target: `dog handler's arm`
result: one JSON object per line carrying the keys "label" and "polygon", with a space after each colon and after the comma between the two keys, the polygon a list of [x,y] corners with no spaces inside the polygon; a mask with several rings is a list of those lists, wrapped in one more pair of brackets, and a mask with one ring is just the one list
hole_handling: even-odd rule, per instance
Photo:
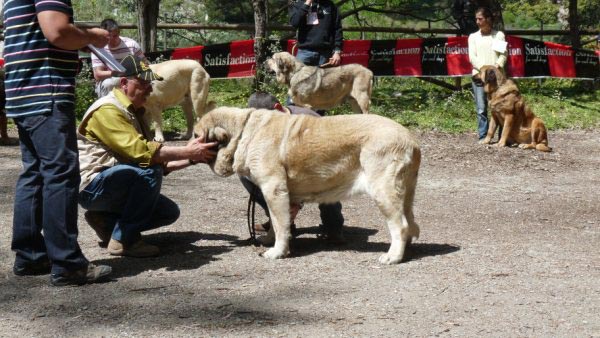
{"label": "dog handler's arm", "polygon": [[163,163],[167,162],[167,169],[170,171],[181,169],[195,163],[207,163],[216,157],[216,153],[213,149],[217,144],[217,142],[204,143],[202,138],[197,138],[192,140],[185,146],[161,146],[154,154],[152,161],[154,163]]}
{"label": "dog handler's arm", "polygon": [[98,28],[83,29],[76,27],[73,23],[69,22],[69,17],[66,13],[57,11],[47,10],[38,13],[37,16],[41,29],[44,35],[53,45],[66,50],[77,50],[83,48],[89,44],[102,48],[108,43],[109,35],[108,31]]}
{"label": "dog handler's arm", "polygon": [[289,8],[290,24],[293,27],[297,29],[300,25],[303,20],[305,21],[309,10],[312,4],[312,0],[308,0],[304,1],[300,0],[291,4]]}
{"label": "dog handler's arm", "polygon": [[[504,69],[505,64],[507,60],[507,55],[506,57],[507,51],[507,50],[503,52],[505,53],[500,53],[496,62],[496,67]],[[501,41],[505,41],[505,37],[504,33],[499,31],[496,35],[496,39]]]}
{"label": "dog handler's arm", "polygon": [[334,52],[330,62],[334,66],[339,66],[341,63],[341,53],[343,49],[343,32],[341,16],[339,12],[339,8],[336,6],[334,6],[335,17],[334,26],[335,24],[334,31],[335,29],[334,36]]}
{"label": "dog handler's arm", "polygon": [[101,65],[103,66],[94,67],[93,70],[93,75],[95,80],[100,81],[101,81],[108,78],[112,76],[112,71],[108,69],[105,65]]}
{"label": "dog handler's arm", "polygon": [[472,33],[468,38],[468,48],[469,60],[474,70],[473,75],[479,72],[479,69],[484,65],[479,62],[478,63],[477,54],[475,43],[475,37]]}

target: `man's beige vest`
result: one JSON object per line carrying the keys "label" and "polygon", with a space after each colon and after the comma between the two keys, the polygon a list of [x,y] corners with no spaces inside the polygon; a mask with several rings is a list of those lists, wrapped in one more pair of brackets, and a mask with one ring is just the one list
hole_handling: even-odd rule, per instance
{"label": "man's beige vest", "polygon": [[80,190],[82,190],[95,178],[97,174],[106,169],[116,165],[122,162],[128,162],[121,158],[104,144],[90,140],[85,137],[87,123],[94,113],[102,106],[108,104],[116,106],[121,113],[131,122],[134,127],[140,134],[144,135],[142,127],[134,114],[127,110],[115,96],[113,91],[94,102],[86,112],[77,130],[80,171],[81,179]]}

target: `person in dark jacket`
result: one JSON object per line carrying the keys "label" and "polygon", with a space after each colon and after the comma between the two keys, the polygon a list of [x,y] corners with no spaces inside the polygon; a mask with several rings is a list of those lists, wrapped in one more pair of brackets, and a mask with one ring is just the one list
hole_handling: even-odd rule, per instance
{"label": "person in dark jacket", "polygon": [[343,34],[340,15],[337,7],[329,0],[297,0],[292,2],[289,9],[290,23],[297,31],[297,44],[298,52],[296,58],[307,65],[314,66],[336,66],[340,65],[343,42]]}

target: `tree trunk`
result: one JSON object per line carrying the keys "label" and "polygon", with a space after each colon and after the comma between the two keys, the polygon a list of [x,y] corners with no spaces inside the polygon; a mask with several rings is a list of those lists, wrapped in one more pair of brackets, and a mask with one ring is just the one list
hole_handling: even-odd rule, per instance
{"label": "tree trunk", "polygon": [[140,46],[144,52],[149,52],[156,51],[157,31],[157,25],[159,10],[159,6],[160,0],[137,0],[138,24],[138,30]]}
{"label": "tree trunk", "polygon": [[255,34],[254,38],[255,66],[256,73],[254,85],[256,91],[260,90],[261,85],[264,79],[264,73],[262,66],[266,59],[266,49],[267,45],[266,41],[267,7],[266,0],[252,0],[253,10],[254,8]]}
{"label": "tree trunk", "polygon": [[570,35],[571,43],[573,48],[581,48],[581,43],[579,31],[579,24],[578,13],[577,0],[569,0],[569,9],[568,18]]}

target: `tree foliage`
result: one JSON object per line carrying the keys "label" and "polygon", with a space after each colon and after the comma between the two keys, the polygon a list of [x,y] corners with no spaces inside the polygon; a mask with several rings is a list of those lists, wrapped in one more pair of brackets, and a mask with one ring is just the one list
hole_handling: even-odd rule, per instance
{"label": "tree foliage", "polygon": [[[451,0],[333,0],[341,9],[344,26],[379,27],[453,28],[457,27],[455,20],[450,14]],[[545,29],[569,29],[564,23],[569,21],[559,17],[561,6],[568,9],[568,1],[577,1],[579,24],[582,29],[600,30],[600,0],[496,0],[500,6],[506,29],[539,29],[542,23]],[[193,0],[160,0],[158,23],[254,23],[254,14],[252,1]],[[214,43],[251,38],[254,31],[176,30],[169,29],[158,31],[157,48],[162,49]],[[73,2],[77,21],[99,21],[106,17],[111,17],[122,23],[138,23],[136,2],[142,0],[87,0]],[[279,25],[288,24],[287,0],[265,0],[267,5],[266,10],[268,24]],[[414,37],[414,34],[345,32],[345,38],[350,39],[364,38],[375,39]],[[269,32],[270,37],[290,37],[290,32]],[[139,39],[136,30],[125,30],[124,35]],[[564,39],[555,41],[570,43]],[[479,0],[483,2],[493,0]]]}

